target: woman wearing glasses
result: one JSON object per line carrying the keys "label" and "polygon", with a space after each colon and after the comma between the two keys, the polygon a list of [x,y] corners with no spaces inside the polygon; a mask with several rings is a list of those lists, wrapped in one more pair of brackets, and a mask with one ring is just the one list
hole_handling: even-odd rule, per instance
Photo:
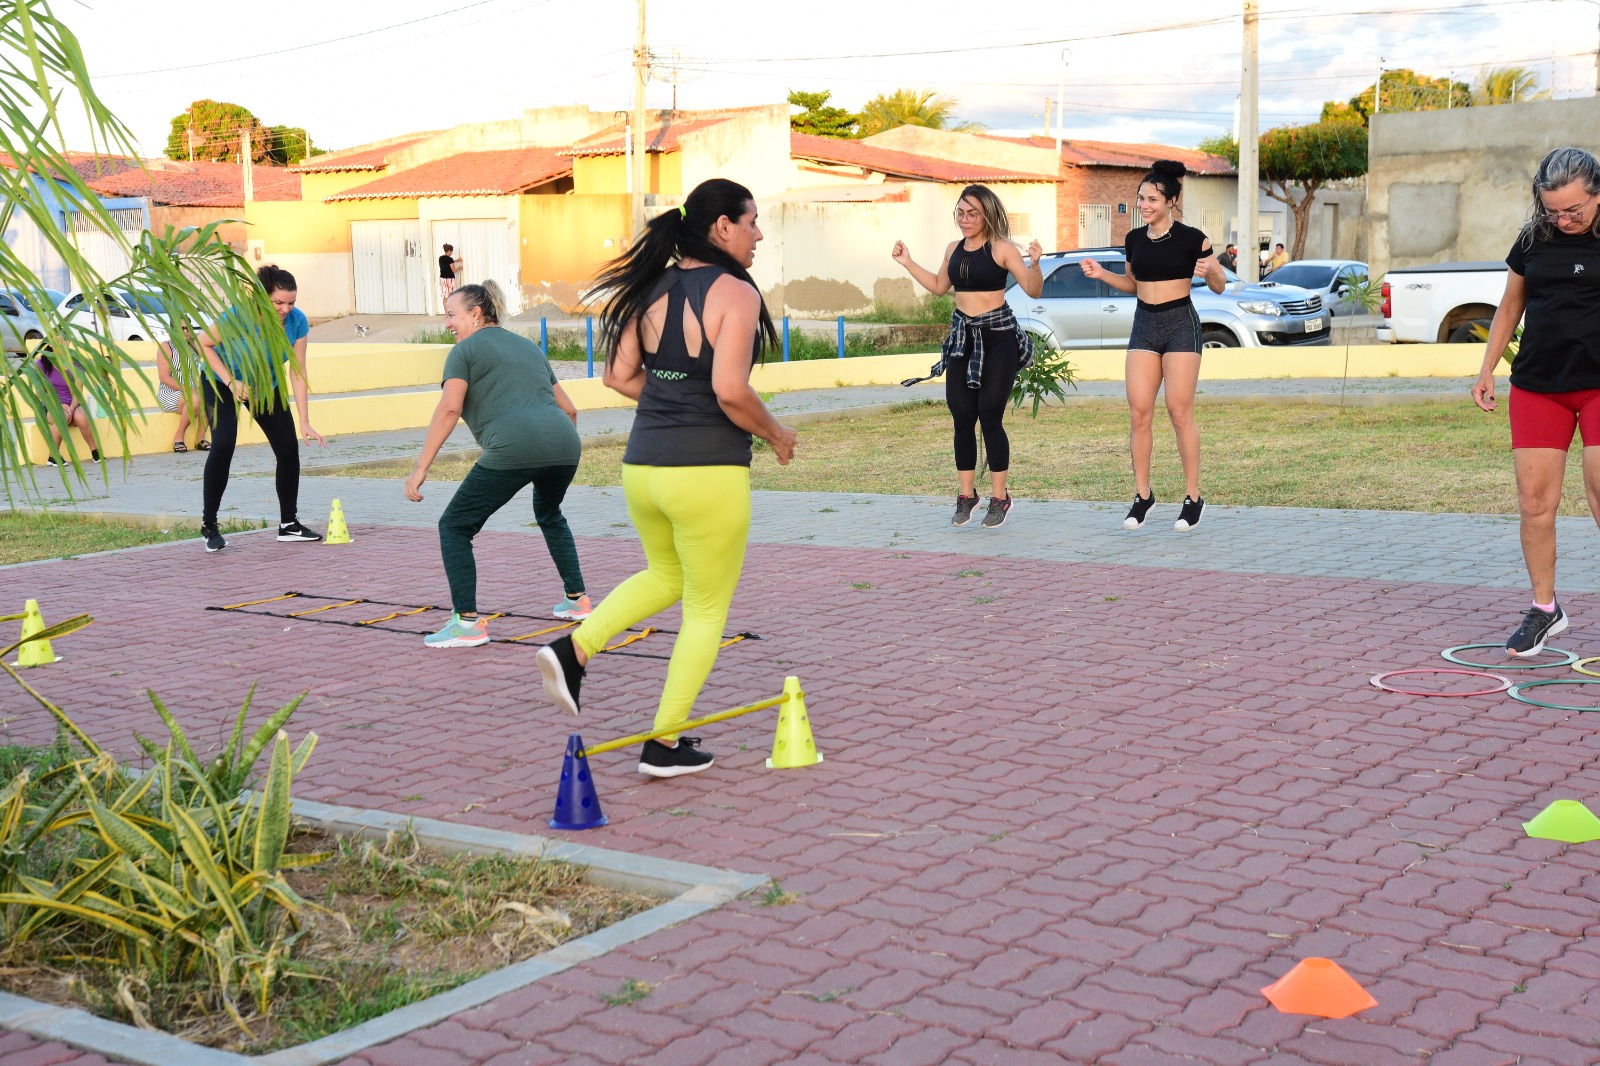
{"label": "woman wearing glasses", "polygon": [[1531,213],[1508,254],[1506,287],[1491,326],[1481,371],[1471,391],[1475,403],[1486,412],[1496,409],[1494,371],[1521,319],[1524,331],[1510,372],[1509,416],[1520,516],[1521,541],[1534,600],[1506,647],[1510,656],[1531,657],[1542,652],[1546,640],[1569,626],[1555,594],[1556,522],[1568,452],[1575,428],[1583,433],[1583,477],[1591,511],[1600,523],[1600,329],[1600,161],[1584,148],[1566,147],[1549,152],[1540,163],[1532,184]]}
{"label": "woman wearing glasses", "polygon": [[955,308],[935,373],[945,373],[947,402],[954,424],[954,447],[959,486],[952,524],[960,527],[971,521],[978,499],[975,484],[977,451],[975,427],[981,424],[992,484],[989,506],[981,524],[986,529],[1004,525],[1012,502],[1006,485],[1011,455],[1002,420],[1019,370],[1032,362],[1031,342],[1005,301],[1006,276],[1014,277],[1030,297],[1038,298],[1043,290],[1042,247],[1036,239],[1028,245],[1028,265],[1010,238],[1009,219],[998,197],[984,185],[968,185],[962,192],[953,215],[963,238],[947,246],[936,273],[914,263],[903,241],[895,241],[891,257],[934,296],[955,291]]}

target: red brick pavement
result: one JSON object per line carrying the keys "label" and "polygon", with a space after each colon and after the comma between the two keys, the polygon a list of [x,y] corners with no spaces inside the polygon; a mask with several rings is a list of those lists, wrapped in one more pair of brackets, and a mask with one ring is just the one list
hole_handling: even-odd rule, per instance
{"label": "red brick pavement", "polygon": [[[944,554],[754,546],[729,627],[766,637],[725,651],[701,704],[708,711],[776,692],[786,672],[801,676],[824,765],[767,772],[771,717],[750,715],[703,731],[719,765],[700,777],[657,783],[636,776],[631,751],[597,758],[597,784],[611,826],[577,836],[585,843],[775,875],[798,900],[778,907],[745,900],[359,1057],[357,1063],[777,1063],[1290,1062],[1583,1063],[1600,1061],[1599,850],[1524,838],[1519,825],[1555,798],[1600,798],[1595,716],[1538,710],[1498,697],[1445,700],[1377,694],[1366,679],[1380,670],[1432,664],[1438,648],[1501,634],[1508,620],[1501,590],[1047,563]],[[445,588],[431,532],[369,529],[350,548],[283,546],[252,536],[209,558],[190,544],[0,572],[0,605],[38,597],[50,621],[88,610],[98,623],[61,643],[66,662],[29,675],[104,743],[133,753],[133,731],[159,732],[142,690],[156,689],[198,736],[215,745],[250,682],[263,709],[309,690],[290,732],[323,737],[297,791],[309,798],[542,833],[571,721],[543,704],[526,647],[426,654],[416,638],[200,609],[295,589],[407,602],[444,602]],[[1258,991],[1305,955],[1334,957],[1378,998],[1379,1007],[1338,1022],[1277,1014]],[[592,742],[647,726],[664,662],[618,656],[602,659],[585,686],[584,736]],[[560,591],[536,537],[484,534],[481,582],[485,608],[538,612]],[[600,538],[581,545],[592,588],[609,588],[640,561],[632,541]],[[0,1039],[0,1062],[99,1062],[12,1033]],[[12,739],[45,741],[51,726],[11,690],[0,694]],[[601,999],[630,977],[655,986],[648,998],[613,1008]],[[1574,597],[1576,618],[1600,610],[1600,597]],[[666,636],[629,650],[666,652]]]}

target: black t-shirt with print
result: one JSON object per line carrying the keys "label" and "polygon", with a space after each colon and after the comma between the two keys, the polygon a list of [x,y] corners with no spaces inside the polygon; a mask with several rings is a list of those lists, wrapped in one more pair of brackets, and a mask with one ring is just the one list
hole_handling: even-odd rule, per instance
{"label": "black t-shirt with print", "polygon": [[1600,240],[1590,231],[1571,236],[1556,231],[1549,240],[1528,240],[1519,235],[1505,261],[1510,269],[1525,278],[1526,302],[1523,332],[1518,353],[1513,362],[1510,382],[1519,388],[1537,392],[1564,392],[1600,388]]}

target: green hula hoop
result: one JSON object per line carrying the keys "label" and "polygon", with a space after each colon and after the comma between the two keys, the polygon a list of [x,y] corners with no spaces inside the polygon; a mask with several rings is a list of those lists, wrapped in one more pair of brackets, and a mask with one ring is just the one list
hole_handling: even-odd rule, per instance
{"label": "green hula hoop", "polygon": [[1542,686],[1555,685],[1600,685],[1600,680],[1592,680],[1560,678],[1538,680],[1520,683],[1508,690],[1508,694],[1515,700],[1538,708],[1582,713],[1600,711],[1600,707],[1578,707],[1540,701],[1524,695],[1521,690]]}
{"label": "green hula hoop", "polygon": [[1474,663],[1460,658],[1456,653],[1468,650],[1494,648],[1504,650],[1504,644],[1483,643],[1462,645],[1448,648],[1441,652],[1441,657],[1452,664],[1483,670],[1506,670],[1556,668],[1574,665],[1581,660],[1577,653],[1547,646],[1543,651],[1564,656],[1563,660],[1547,662],[1500,662],[1493,664]]}

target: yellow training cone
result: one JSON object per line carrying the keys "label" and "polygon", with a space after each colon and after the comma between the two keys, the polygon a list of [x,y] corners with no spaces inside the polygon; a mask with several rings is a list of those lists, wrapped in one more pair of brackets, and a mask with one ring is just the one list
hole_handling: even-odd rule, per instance
{"label": "yellow training cone", "polygon": [[797,677],[785,677],[783,700],[779,705],[779,714],[772,753],[766,764],[768,768],[793,768],[809,766],[823,761],[823,755],[816,750],[806,710],[804,695]]}
{"label": "yellow training cone", "polygon": [[1524,823],[1525,832],[1530,837],[1556,840],[1574,844],[1600,840],[1600,819],[1578,800],[1556,800],[1530,821]]}
{"label": "yellow training cone", "polygon": [[21,630],[21,639],[25,641],[18,649],[17,665],[24,667],[35,667],[59,661],[59,657],[54,653],[50,640],[26,640],[32,635],[43,631],[46,627],[36,600],[28,599],[25,604]]}
{"label": "yellow training cone", "polygon": [[328,525],[328,529],[325,539],[326,544],[346,544],[352,541],[345,518],[340,499],[334,499]]}

